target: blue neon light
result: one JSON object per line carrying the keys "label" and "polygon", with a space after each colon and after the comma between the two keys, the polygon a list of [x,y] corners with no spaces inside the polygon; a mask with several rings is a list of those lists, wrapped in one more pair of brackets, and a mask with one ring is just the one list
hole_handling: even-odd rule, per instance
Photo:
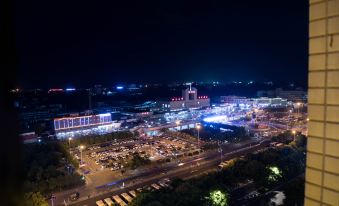
{"label": "blue neon light", "polygon": [[73,88],[66,88],[66,91],[75,91],[77,89]]}

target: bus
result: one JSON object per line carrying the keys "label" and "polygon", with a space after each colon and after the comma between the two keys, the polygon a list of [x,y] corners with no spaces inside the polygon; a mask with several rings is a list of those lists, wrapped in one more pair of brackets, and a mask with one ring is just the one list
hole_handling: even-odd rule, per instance
{"label": "bus", "polygon": [[102,200],[98,200],[97,202],[96,200],[96,205],[99,206],[107,206],[105,204]]}
{"label": "bus", "polygon": [[152,184],[151,186],[157,190],[161,189],[160,188],[160,186],[156,184]]}
{"label": "bus", "polygon": [[128,203],[132,202],[132,199],[134,198],[130,197],[127,193],[122,193],[121,196],[126,200],[127,200]]}
{"label": "bus", "polygon": [[127,204],[117,195],[116,195],[112,197],[115,202],[121,206],[127,206]]}
{"label": "bus", "polygon": [[134,190],[130,190],[132,191],[129,191],[129,195],[130,194],[134,197],[136,197],[136,192]]}
{"label": "bus", "polygon": [[228,166],[231,161],[232,160],[228,161],[225,161],[221,163],[218,165],[218,169],[220,169],[220,170],[227,166]]}
{"label": "bus", "polygon": [[112,198],[105,198],[104,200],[107,205],[110,206],[114,203],[111,199]]}

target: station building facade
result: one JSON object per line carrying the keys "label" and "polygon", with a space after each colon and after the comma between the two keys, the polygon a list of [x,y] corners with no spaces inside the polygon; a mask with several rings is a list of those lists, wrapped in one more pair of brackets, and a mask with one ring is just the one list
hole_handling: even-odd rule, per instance
{"label": "station building facade", "polygon": [[180,97],[173,97],[168,101],[161,101],[159,102],[159,106],[161,109],[173,111],[177,110],[188,109],[197,109],[207,107],[211,106],[210,105],[210,99],[206,96],[198,96],[198,91],[195,87],[191,87],[182,91],[182,96]]}

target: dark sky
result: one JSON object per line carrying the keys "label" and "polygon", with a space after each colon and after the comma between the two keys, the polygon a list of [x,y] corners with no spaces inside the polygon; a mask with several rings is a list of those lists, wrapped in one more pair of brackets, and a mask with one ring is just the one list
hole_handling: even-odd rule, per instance
{"label": "dark sky", "polygon": [[18,59],[18,85],[26,88],[40,87],[67,86],[84,87],[100,83],[108,86],[120,82],[158,82],[189,81],[270,80],[289,80],[299,82],[306,82],[307,76],[308,0],[241,0],[167,1],[163,0],[153,1],[93,1],[62,0],[54,1],[38,0],[34,1],[16,0],[15,12]]}

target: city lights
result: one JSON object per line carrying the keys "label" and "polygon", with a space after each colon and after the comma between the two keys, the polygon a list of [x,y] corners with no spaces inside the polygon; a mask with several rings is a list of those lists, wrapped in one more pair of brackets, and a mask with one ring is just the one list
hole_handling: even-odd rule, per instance
{"label": "city lights", "polygon": [[221,115],[219,116],[207,117],[203,119],[203,121],[208,122],[224,121],[228,120],[227,119],[227,116],[225,115]]}

